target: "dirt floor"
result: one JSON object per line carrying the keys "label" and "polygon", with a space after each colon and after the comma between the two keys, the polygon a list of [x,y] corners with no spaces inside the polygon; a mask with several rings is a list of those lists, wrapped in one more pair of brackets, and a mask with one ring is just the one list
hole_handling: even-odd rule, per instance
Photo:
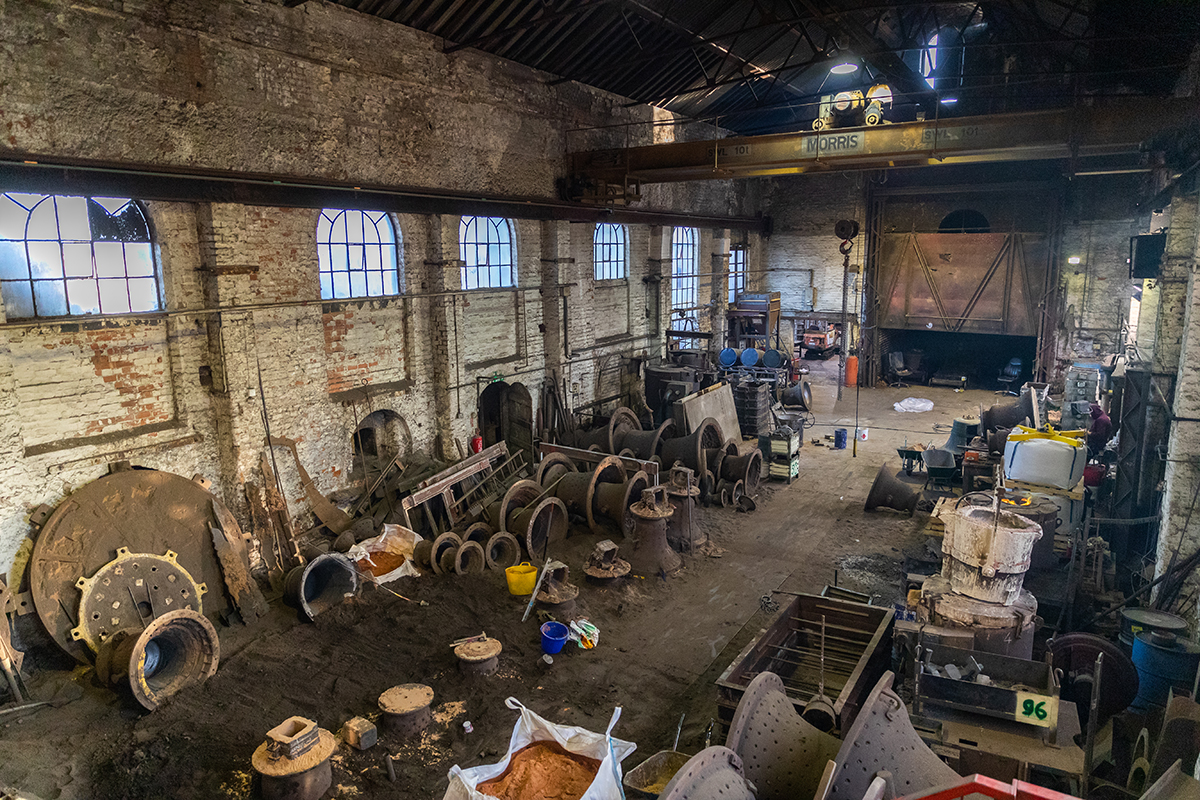
{"label": "dirt floor", "polygon": [[[204,685],[184,692],[152,714],[93,684],[89,671],[28,674],[36,697],[51,697],[63,682],[75,679],[85,696],[60,708],[47,707],[21,716],[0,716],[0,784],[39,798],[245,798],[259,796],[249,757],[269,729],[293,714],[308,717],[335,733],[353,715],[376,716],[378,695],[395,684],[418,681],[434,687],[434,722],[419,741],[404,743],[381,731],[379,744],[363,753],[340,745],[333,757],[334,784],[328,798],[441,798],[450,766],[488,764],[503,755],[517,715],[503,704],[511,695],[552,721],[603,731],[615,705],[624,709],[614,734],[639,746],[623,765],[628,770],[660,749],[670,748],[680,714],[686,714],[679,750],[696,752],[716,711],[714,681],[741,649],[774,617],[759,604],[775,590],[816,593],[829,582],[872,594],[880,605],[901,599],[902,553],[924,549],[923,516],[863,512],[863,501],[882,462],[900,468],[895,448],[906,442],[944,442],[951,419],[997,400],[991,392],[923,388],[845,390],[836,402],[836,361],[811,363],[817,425],[804,431],[800,479],[792,485],[765,482],[754,513],[717,508],[702,511],[699,520],[714,546],[708,555],[684,555],[684,570],[669,579],[628,579],[620,588],[598,588],[584,582],[580,567],[598,538],[579,525],[557,556],[571,566],[573,581],[581,586],[577,612],[601,628],[599,647],[585,651],[570,644],[548,669],[542,665],[537,618],[521,623],[525,600],[509,595],[502,575],[406,578],[390,585],[411,603],[369,586],[356,600],[306,623],[280,604],[254,627],[221,628],[222,659],[217,674]],[[459,674],[449,642],[482,631],[503,642],[498,673],[473,680]],[[870,431],[856,449],[835,450],[824,438],[838,428],[853,430],[857,400],[859,427]],[[921,414],[896,413],[891,404],[910,395],[934,400],[936,410]],[[397,783],[388,781],[384,754],[399,754]]]}

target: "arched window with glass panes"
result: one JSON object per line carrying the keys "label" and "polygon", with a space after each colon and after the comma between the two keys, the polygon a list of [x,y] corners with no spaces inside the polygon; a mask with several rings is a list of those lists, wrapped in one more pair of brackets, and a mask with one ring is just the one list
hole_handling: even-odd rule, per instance
{"label": "arched window with glass panes", "polygon": [[398,259],[399,236],[388,215],[384,212],[336,209],[324,209],[319,217],[316,236],[317,242],[321,299],[329,300],[393,296],[403,292]]}
{"label": "arched window with glass panes", "polygon": [[627,239],[625,226],[609,223],[601,223],[596,225],[594,233],[594,279],[598,281],[623,279],[627,277]]}
{"label": "arched window with glass panes", "polygon": [[517,285],[512,222],[504,218],[471,216],[461,218],[459,231],[460,259],[464,262],[461,271],[461,288],[469,290],[487,288],[498,288],[513,287]]}
{"label": "arched window with glass panes", "polygon": [[142,206],[127,198],[87,197],[16,193],[0,194],[0,291],[8,319],[38,318],[154,312],[162,309],[161,279],[155,257],[149,223]]}
{"label": "arched window with glass panes", "polygon": [[673,231],[672,244],[672,262],[671,301],[673,311],[686,316],[693,314],[697,301],[698,261],[698,237],[696,228],[675,227]]}

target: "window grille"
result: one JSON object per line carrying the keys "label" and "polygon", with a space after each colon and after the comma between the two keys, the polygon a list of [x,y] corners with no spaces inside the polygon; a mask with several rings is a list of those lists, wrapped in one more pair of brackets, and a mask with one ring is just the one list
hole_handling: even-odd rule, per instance
{"label": "window grille", "polygon": [[318,221],[317,240],[321,297],[326,300],[397,295],[401,292],[397,253],[397,234],[387,214],[383,212],[333,209],[323,209]]}
{"label": "window grille", "polygon": [[462,217],[460,224],[460,257],[464,264],[462,268],[461,283],[463,289],[516,287],[515,256],[511,221],[503,218],[483,217]]}
{"label": "window grille", "polygon": [[604,280],[623,279],[627,277],[627,246],[625,226],[609,223],[596,224],[594,235],[594,280]]}
{"label": "window grille", "polygon": [[697,232],[695,228],[683,228],[677,227],[673,229],[671,300],[673,310],[689,313],[696,306],[698,269],[697,264]]}
{"label": "window grille", "polygon": [[154,255],[148,220],[139,204],[126,198],[83,197],[17,193],[0,194],[0,289],[9,319],[159,311],[162,307],[160,277]]}

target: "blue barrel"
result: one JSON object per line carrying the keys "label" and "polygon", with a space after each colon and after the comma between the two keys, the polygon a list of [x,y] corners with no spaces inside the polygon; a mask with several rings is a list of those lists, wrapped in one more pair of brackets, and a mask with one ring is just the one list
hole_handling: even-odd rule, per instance
{"label": "blue barrel", "polygon": [[834,434],[834,449],[846,449],[847,445],[848,435],[847,429],[835,429]]}
{"label": "blue barrel", "polygon": [[1139,691],[1130,708],[1144,712],[1153,706],[1166,707],[1169,688],[1191,692],[1200,661],[1200,647],[1194,642],[1176,637],[1169,633],[1142,631],[1134,639],[1132,659],[1139,676]]}
{"label": "blue barrel", "polygon": [[768,349],[763,353],[762,360],[763,365],[770,368],[778,368],[786,365],[786,356],[782,351],[775,349]]}
{"label": "blue barrel", "polygon": [[721,350],[718,356],[718,362],[720,366],[728,368],[733,366],[738,363],[739,358],[741,351],[734,348],[726,348]]}
{"label": "blue barrel", "polygon": [[743,365],[749,367],[753,367],[759,364],[763,355],[763,351],[756,348],[745,348],[740,355],[740,360]]}

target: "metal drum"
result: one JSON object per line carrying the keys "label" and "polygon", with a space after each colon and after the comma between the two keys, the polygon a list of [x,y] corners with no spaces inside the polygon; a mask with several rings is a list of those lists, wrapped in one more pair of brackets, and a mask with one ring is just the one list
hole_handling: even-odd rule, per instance
{"label": "metal drum", "polygon": [[1133,648],[1135,635],[1143,631],[1154,631],[1169,632],[1179,636],[1186,636],[1188,628],[1185,620],[1181,617],[1154,609],[1138,608],[1127,608],[1121,611],[1121,631],[1118,638],[1128,651]]}
{"label": "metal drum", "polygon": [[1194,642],[1176,637],[1173,633],[1157,631],[1143,631],[1135,635],[1133,647],[1133,662],[1139,677],[1139,691],[1130,707],[1144,711],[1156,707],[1166,707],[1169,690],[1191,692],[1200,660],[1200,646]]}
{"label": "metal drum", "polygon": [[740,355],[740,360],[743,365],[749,367],[757,366],[761,361],[765,351],[755,348],[745,348]]}
{"label": "metal drum", "polygon": [[721,350],[718,356],[718,362],[720,366],[728,368],[737,364],[742,351],[737,349],[728,347]]}
{"label": "metal drum", "polygon": [[782,351],[772,348],[765,351],[762,356],[762,362],[763,366],[771,368],[777,368],[785,366],[787,362],[787,355]]}

